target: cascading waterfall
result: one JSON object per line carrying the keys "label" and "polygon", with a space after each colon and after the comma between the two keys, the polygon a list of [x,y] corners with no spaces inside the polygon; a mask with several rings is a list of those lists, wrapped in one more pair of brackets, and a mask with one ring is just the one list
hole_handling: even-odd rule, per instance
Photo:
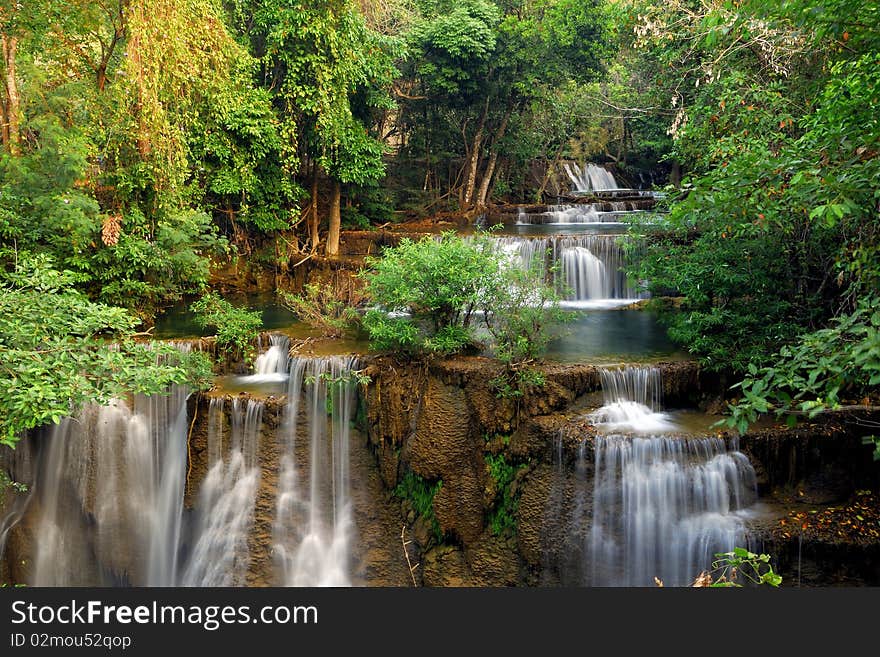
{"label": "cascading waterfall", "polygon": [[618,189],[618,186],[612,174],[605,168],[588,162],[580,167],[572,163],[566,163],[563,168],[575,187],[575,191],[584,192],[610,190]]}
{"label": "cascading waterfall", "polygon": [[625,256],[615,237],[610,235],[583,235],[579,236],[556,236],[529,238],[514,236],[504,236],[496,238],[497,247],[510,255],[518,254],[522,268],[530,268],[536,264],[539,270],[547,272],[554,263],[560,264],[554,275],[555,282],[561,287],[566,286],[569,292],[564,298],[571,302],[589,302],[617,300],[616,305],[637,300],[644,297],[645,293],[628,284],[623,268],[625,261]]}
{"label": "cascading waterfall", "polygon": [[[350,584],[350,546],[353,524],[349,487],[349,428],[355,397],[352,376],[358,364],[355,356],[330,356],[317,358],[291,357],[288,397],[282,447],[283,451],[278,486],[278,495],[273,540],[282,585],[291,586],[342,586]],[[308,453],[309,473],[297,466],[297,453]],[[297,442],[301,436],[308,436],[307,450]]]}
{"label": "cascading waterfall", "polygon": [[173,386],[168,396],[135,396],[132,408],[117,399],[105,406],[89,405],[75,418],[65,418],[46,435],[35,481],[35,494],[39,512],[36,527],[33,586],[75,586],[103,584],[109,582],[156,586],[176,585],[186,462],[186,400],[190,391],[182,386]]}
{"label": "cascading waterfall", "polygon": [[601,369],[600,374],[604,397],[604,403],[602,407],[590,415],[590,419],[599,429],[607,431],[661,432],[675,429],[667,413],[662,412],[662,381],[659,369],[650,367],[635,367],[631,366],[617,369]]}
{"label": "cascading waterfall", "polygon": [[249,559],[248,536],[254,522],[254,509],[260,477],[258,452],[264,402],[256,400],[232,399],[231,428],[227,458],[221,458],[224,414],[224,398],[212,398],[209,403],[208,434],[209,470],[200,488],[198,504],[198,520],[194,534],[194,545],[181,581],[184,586],[245,586]]}
{"label": "cascading waterfall", "polygon": [[611,435],[596,437],[592,525],[586,547],[586,560],[589,564],[590,583],[595,586],[653,586],[655,576],[669,586],[688,586],[700,572],[710,566],[714,554],[747,545],[747,533],[741,512],[756,500],[756,476],[748,458],[733,445],[729,450],[721,438],[631,437]]}
{"label": "cascading waterfall", "polygon": [[[730,446],[717,437],[687,438],[669,435],[625,436],[615,431],[626,430],[642,433],[675,429],[667,414],[660,414],[662,383],[658,369],[631,367],[601,372],[605,405],[591,416],[599,428],[613,433],[601,433],[594,438],[592,521],[584,546],[585,578],[593,586],[653,586],[655,576],[670,586],[688,585],[703,570],[710,566],[714,555],[748,543],[742,512],[757,499],[755,470],[734,441]],[[585,468],[585,442],[580,455],[580,468]]]}
{"label": "cascading waterfall", "polygon": [[620,224],[620,215],[625,212],[626,202],[611,202],[612,211],[602,211],[597,204],[578,204],[548,205],[545,212],[528,213],[521,208],[518,212],[517,223],[521,225],[554,224]]}
{"label": "cascading waterfall", "polygon": [[288,355],[290,344],[289,337],[283,334],[270,334],[268,349],[257,356],[254,362],[254,374],[240,377],[241,382],[258,383],[273,383],[282,382],[287,379]]}

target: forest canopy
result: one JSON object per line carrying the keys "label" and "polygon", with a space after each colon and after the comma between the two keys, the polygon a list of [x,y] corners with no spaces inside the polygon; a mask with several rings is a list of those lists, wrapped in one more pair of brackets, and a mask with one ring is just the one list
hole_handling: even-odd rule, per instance
{"label": "forest canopy", "polygon": [[[740,427],[763,412],[812,413],[875,397],[880,378],[878,218],[880,163],[880,9],[871,0],[668,0],[315,0],[0,0],[0,139],[0,257],[3,303],[39,309],[39,294],[53,297],[52,308],[96,320],[72,335],[89,340],[99,333],[127,336],[171,303],[207,291],[214,266],[232,259],[259,260],[275,271],[340,252],[340,231],[448,212],[474,221],[492,203],[548,201],[560,163],[590,161],[605,165],[624,185],[667,191],[661,226],[636,226],[641,260],[632,275],[648,282],[670,336],[711,368],[742,380],[734,418]],[[21,339],[28,322],[6,322],[0,349],[45,349]],[[48,288],[22,281],[19,274],[29,261],[61,282]]]}

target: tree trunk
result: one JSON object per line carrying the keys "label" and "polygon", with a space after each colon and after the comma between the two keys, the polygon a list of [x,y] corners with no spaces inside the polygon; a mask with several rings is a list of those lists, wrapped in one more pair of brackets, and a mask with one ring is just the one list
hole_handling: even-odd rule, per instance
{"label": "tree trunk", "polygon": [[492,152],[478,192],[477,203],[478,207],[484,207],[486,204],[489,190],[497,162],[498,156],[498,152],[494,149]]}
{"label": "tree trunk", "polygon": [[501,122],[493,140],[492,151],[486,169],[484,173],[478,193],[476,202],[479,207],[485,206],[487,199],[489,189],[497,162],[498,154],[498,144],[504,137],[508,123],[513,111],[512,105],[507,110]]}
{"label": "tree trunk", "polygon": [[1,38],[5,69],[4,87],[5,85],[3,143],[10,154],[15,155],[20,153],[21,140],[20,129],[20,98],[16,78],[16,67],[17,37],[5,35]]}
{"label": "tree trunk", "polygon": [[468,170],[464,195],[463,196],[463,209],[469,209],[472,204],[476,183],[476,179],[480,153],[489,106],[488,97],[475,133],[468,163]]}
{"label": "tree trunk", "polygon": [[316,253],[319,243],[319,223],[318,200],[318,165],[314,162],[312,173],[309,220],[310,248],[310,253]]}
{"label": "tree trunk", "polygon": [[677,159],[672,159],[672,166],[669,178],[669,182],[676,188],[679,188],[681,181],[681,175],[680,164]]}
{"label": "tree trunk", "polygon": [[339,247],[341,220],[340,205],[341,207],[341,183],[337,180],[332,180],[332,186],[331,201],[329,215],[329,227],[326,248],[326,256],[334,256],[338,255]]}

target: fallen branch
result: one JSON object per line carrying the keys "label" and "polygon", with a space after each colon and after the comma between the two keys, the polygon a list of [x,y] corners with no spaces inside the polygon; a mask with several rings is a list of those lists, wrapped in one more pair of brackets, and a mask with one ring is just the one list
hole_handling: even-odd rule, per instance
{"label": "fallen branch", "polygon": [[406,525],[402,525],[401,538],[402,545],[413,584],[413,586],[418,586],[414,573],[415,569],[421,564],[418,563],[413,565],[409,556],[407,546],[413,541],[408,541],[405,539]]}

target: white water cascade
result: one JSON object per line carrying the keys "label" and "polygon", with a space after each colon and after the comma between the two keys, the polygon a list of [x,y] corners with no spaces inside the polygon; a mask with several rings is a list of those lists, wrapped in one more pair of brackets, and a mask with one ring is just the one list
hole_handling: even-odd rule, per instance
{"label": "white water cascade", "polygon": [[[352,376],[357,366],[356,356],[330,356],[313,358],[291,357],[287,407],[282,442],[282,453],[273,541],[282,586],[345,586],[351,583],[351,546],[353,523],[349,486],[349,433],[355,399]],[[305,459],[308,463],[308,471],[300,465]]]}
{"label": "white water cascade", "polygon": [[742,512],[756,500],[756,476],[748,458],[733,445],[729,448],[721,438],[633,437],[610,435],[596,437],[592,524],[587,541],[586,552],[591,584],[595,586],[653,586],[655,576],[669,586],[688,586],[702,570],[709,568],[716,553],[747,546],[748,539]]}
{"label": "white water cascade", "polygon": [[586,192],[618,189],[618,185],[611,173],[605,168],[591,163],[587,163],[581,166],[571,163],[566,163],[563,168],[573,184],[576,192]]}
{"label": "white water cascade", "polygon": [[281,334],[270,334],[268,349],[257,356],[254,362],[254,374],[240,377],[240,382],[247,383],[279,383],[287,380],[288,354],[290,347],[290,341],[288,336]]}
{"label": "white water cascade", "polygon": [[659,369],[648,367],[625,367],[618,369],[603,369],[600,373],[604,397],[604,405],[589,416],[591,420],[600,430],[607,432],[666,432],[676,429],[668,413],[662,412],[662,383]]}
{"label": "white water cascade", "polygon": [[35,483],[37,515],[32,586],[76,586],[115,583],[155,586],[175,586],[178,575],[178,548],[180,537],[185,475],[187,428],[186,401],[189,391],[183,386],[173,386],[168,396],[136,396],[131,407],[117,399],[106,406],[89,405],[75,418],[65,418],[46,435]]}
{"label": "white water cascade", "polygon": [[540,271],[548,272],[555,263],[559,265],[552,277],[561,288],[568,288],[564,298],[568,305],[583,307],[612,307],[632,303],[646,296],[644,292],[629,284],[624,272],[625,256],[615,237],[610,235],[580,235],[576,236],[553,236],[532,238],[515,236],[504,236],[496,238],[497,247],[510,255],[519,255],[521,266],[527,269],[536,265]]}
{"label": "white water cascade", "polygon": [[260,472],[258,452],[264,403],[257,400],[236,398],[232,400],[230,433],[226,458],[222,458],[224,414],[225,401],[222,397],[209,400],[208,445],[209,470],[201,486],[197,504],[198,518],[194,532],[194,545],[181,581],[184,586],[245,586],[249,558],[248,537],[254,521],[254,509],[260,478]]}
{"label": "white water cascade", "polygon": [[[592,520],[584,547],[585,577],[592,586],[653,586],[655,576],[669,586],[688,586],[702,570],[709,568],[716,553],[747,546],[748,538],[744,522],[745,511],[757,498],[755,470],[735,442],[728,446],[723,439],[715,437],[681,437],[673,435],[643,435],[675,429],[667,414],[661,413],[661,382],[659,369],[632,367],[601,372],[606,404],[591,417],[609,434],[598,434],[594,440]],[[586,443],[580,450],[580,469],[585,469]],[[641,435],[621,435],[618,431],[630,431]]]}

